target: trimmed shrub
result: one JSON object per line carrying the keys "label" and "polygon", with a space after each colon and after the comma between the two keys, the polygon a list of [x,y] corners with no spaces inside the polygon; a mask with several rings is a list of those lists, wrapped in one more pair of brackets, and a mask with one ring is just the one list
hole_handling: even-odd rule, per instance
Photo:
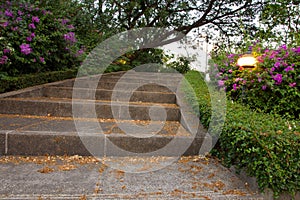
{"label": "trimmed shrub", "polygon": [[36,74],[29,74],[18,77],[5,77],[7,78],[1,80],[0,85],[0,93],[16,90],[25,88],[46,83],[58,81],[62,80],[76,77],[77,71],[78,70],[67,70],[65,71],[60,71],[48,72]]}
{"label": "trimmed shrub", "polygon": [[[238,169],[245,169],[249,176],[256,177],[260,190],[262,191],[268,188],[272,189],[275,197],[284,192],[288,192],[294,195],[296,191],[300,191],[300,120],[287,120],[277,116],[256,111],[252,111],[250,108],[235,102],[228,101],[227,107],[225,124],[217,144],[213,150],[212,153],[220,158],[225,166],[229,167],[233,165]],[[197,94],[197,99],[189,99],[190,102],[197,101],[199,105],[200,119],[204,126],[208,126],[210,119],[210,104],[209,95],[206,84],[199,72],[191,71],[185,76]],[[191,97],[191,95],[186,96]]]}

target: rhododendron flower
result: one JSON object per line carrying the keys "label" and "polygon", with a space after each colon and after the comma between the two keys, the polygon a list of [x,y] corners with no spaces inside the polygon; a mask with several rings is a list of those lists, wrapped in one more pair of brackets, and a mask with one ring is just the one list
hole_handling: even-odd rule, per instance
{"label": "rhododendron flower", "polygon": [[21,16],[24,14],[22,11],[18,10],[18,15]]}
{"label": "rhododendron flower", "polygon": [[220,77],[223,73],[221,72],[217,73],[215,76],[216,78]]}
{"label": "rhododendron flower", "polygon": [[82,49],[78,50],[78,51],[75,56],[77,57],[83,54],[85,52],[83,51],[85,50]]}
{"label": "rhododendron flower", "polygon": [[291,87],[295,87],[296,86],[296,82],[292,82],[294,83],[290,83],[289,86]]}
{"label": "rhododendron flower", "polygon": [[32,29],[36,29],[35,25],[33,24],[35,23],[31,23],[27,26]]}
{"label": "rhododendron flower", "polygon": [[71,41],[69,42],[75,43],[77,41],[75,37],[75,33],[74,32],[70,32],[66,34],[64,34],[64,39],[67,41]]}
{"label": "rhododendron flower", "polygon": [[282,65],[285,67],[289,65],[285,62],[282,63]]}
{"label": "rhododendron flower", "polygon": [[256,58],[258,62],[262,63],[264,60],[263,61],[263,56],[259,56]]}
{"label": "rhododendron flower", "polygon": [[277,82],[275,83],[279,85],[280,83],[281,85],[282,79],[282,74],[275,74],[277,75],[273,76],[273,79]]}
{"label": "rhododendron flower", "polygon": [[219,80],[218,82],[218,86],[221,87],[225,85],[225,82],[223,80]]}
{"label": "rhododendron flower", "polygon": [[67,25],[67,28],[70,29],[74,29],[76,28],[72,25]]}
{"label": "rhododendron flower", "polygon": [[31,42],[32,40],[32,38],[31,37],[27,37],[26,40],[26,41]]}
{"label": "rhododendron flower", "polygon": [[293,50],[292,51],[296,53],[300,53],[300,46],[296,48],[291,49]]}
{"label": "rhododendron flower", "polygon": [[262,90],[266,90],[267,86],[265,85],[263,85],[262,88]]}
{"label": "rhododendron flower", "polygon": [[277,62],[273,65],[277,68],[279,68],[281,64],[280,62]]}
{"label": "rhododendron flower", "polygon": [[3,52],[4,54],[9,53],[10,53],[10,49],[4,49]]}
{"label": "rhododendron flower", "polygon": [[277,58],[278,61],[282,61],[283,59],[284,58],[279,58],[281,57]]}
{"label": "rhododendron flower", "polygon": [[9,22],[7,21],[4,22],[0,25],[5,28],[6,27],[9,25]]}
{"label": "rhododendron flower", "polygon": [[62,25],[66,25],[70,20],[66,19],[62,19]]}
{"label": "rhododendron flower", "polygon": [[4,55],[5,56],[1,56],[3,57],[0,59],[0,64],[6,64],[8,59],[8,57]]}
{"label": "rhododendron flower", "polygon": [[5,13],[6,16],[9,17],[13,17],[13,12],[9,10],[6,10]]}
{"label": "rhododendron flower", "polygon": [[236,77],[235,82],[242,81],[244,80],[241,78],[237,78]]}
{"label": "rhododendron flower", "polygon": [[262,80],[262,78],[260,76],[258,79],[258,82],[261,82]]}
{"label": "rhododendron flower", "polygon": [[269,58],[271,59],[275,58],[275,56],[279,53],[276,51],[272,51],[272,52]]}
{"label": "rhododendron flower", "polygon": [[283,44],[283,45],[279,47],[285,50],[287,50],[287,48],[286,44]]}
{"label": "rhododendron flower", "polygon": [[39,58],[42,63],[46,61],[43,59],[45,58],[41,57]]}
{"label": "rhododendron flower", "polygon": [[290,66],[288,66],[288,67],[283,70],[287,72],[289,71],[293,71],[295,69]]}
{"label": "rhododendron flower", "polygon": [[237,84],[233,84],[233,90],[236,91],[237,89],[238,84],[237,86]]}
{"label": "rhododendron flower", "polygon": [[236,55],[234,54],[230,54],[226,57],[228,58],[232,58]]}
{"label": "rhododendron flower", "polygon": [[33,16],[32,19],[33,24],[34,22],[39,23],[40,19],[36,16]]}
{"label": "rhododendron flower", "polygon": [[32,51],[31,47],[30,49],[30,44],[22,44],[21,46],[20,44],[21,52],[22,53],[26,55],[30,54]]}

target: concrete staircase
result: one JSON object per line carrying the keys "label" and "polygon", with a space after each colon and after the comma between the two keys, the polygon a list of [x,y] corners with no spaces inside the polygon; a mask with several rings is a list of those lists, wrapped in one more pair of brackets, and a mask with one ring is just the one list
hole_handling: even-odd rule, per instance
{"label": "concrete staircase", "polygon": [[182,76],[177,74],[137,72],[131,71],[113,73],[67,80],[43,85],[12,92],[0,94],[0,155],[85,155],[108,156],[128,156],[140,154],[148,156],[155,155],[168,156],[197,155],[204,138],[205,131],[197,121],[184,101],[179,89]]}
{"label": "concrete staircase", "polygon": [[118,72],[99,76],[85,77],[47,84],[8,93],[0,94],[0,181],[2,185],[0,192],[0,199],[184,199],[263,199],[261,195],[244,186],[246,181],[240,179],[232,172],[221,165],[217,160],[200,156],[184,156],[180,158],[181,155],[197,155],[204,140],[205,131],[185,101],[180,89],[182,77],[176,74],[165,74],[138,72]]}

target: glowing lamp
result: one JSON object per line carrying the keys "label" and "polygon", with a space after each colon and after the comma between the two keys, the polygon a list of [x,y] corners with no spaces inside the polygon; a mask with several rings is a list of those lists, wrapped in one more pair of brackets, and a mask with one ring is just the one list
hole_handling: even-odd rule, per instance
{"label": "glowing lamp", "polygon": [[256,67],[257,60],[256,59],[251,53],[251,52],[250,48],[247,53],[241,56],[237,61],[237,65],[239,66],[243,69],[252,69]]}

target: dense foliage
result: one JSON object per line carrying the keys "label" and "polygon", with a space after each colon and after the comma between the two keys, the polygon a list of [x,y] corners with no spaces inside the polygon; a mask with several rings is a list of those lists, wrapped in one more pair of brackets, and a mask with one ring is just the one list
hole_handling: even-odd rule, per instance
{"label": "dense foliage", "polygon": [[12,1],[7,1],[0,5],[0,41],[0,76],[12,76],[27,73],[34,73],[44,71],[49,71],[60,70],[66,68],[71,68],[80,64],[84,57],[84,48],[77,39],[74,31],[75,27],[69,23],[70,20],[66,18],[57,18],[52,12],[42,9],[31,4]]}
{"label": "dense foliage", "polygon": [[[218,156],[227,167],[234,165],[237,169],[245,169],[248,175],[256,177],[259,186],[262,191],[268,188],[273,190],[275,197],[284,192],[288,192],[292,194],[300,190],[300,165],[299,161],[300,157],[300,120],[288,121],[275,115],[258,112],[254,112],[246,106],[238,103],[233,103],[229,100],[227,104],[226,120],[217,145],[213,151],[214,155]],[[211,115],[211,108],[210,95],[205,82],[200,74],[194,71],[190,71],[185,76],[193,88],[197,96],[195,100],[193,95],[187,95],[190,101],[197,101],[199,105],[200,119],[204,126],[208,127]]]}
{"label": "dense foliage", "polygon": [[[113,32],[119,32],[136,28],[147,27],[162,27],[169,28],[170,32],[174,30],[187,34],[197,28],[209,25],[211,29],[221,30],[229,34],[239,33],[238,27],[236,25],[238,21],[247,22],[249,27],[255,23],[249,23],[255,18],[255,14],[261,10],[263,5],[260,1],[255,0],[251,1],[229,0],[221,0],[217,1],[213,0],[208,1],[204,0],[192,0],[188,1],[184,0],[175,0],[171,1],[167,0],[153,0],[149,1],[143,0],[139,1],[123,0],[125,1],[113,0],[102,0],[98,1],[90,0],[81,0],[81,4],[93,14],[92,20],[97,24],[100,31],[108,31],[104,34],[110,34]],[[165,34],[166,43],[171,42],[168,34]],[[209,32],[210,36],[213,37],[215,33]],[[182,38],[176,38],[177,40]]]}
{"label": "dense foliage", "polygon": [[300,45],[300,37],[299,33],[300,25],[300,20],[299,16],[300,10],[300,0],[275,0],[277,1],[270,0],[266,0],[263,8],[259,18],[260,22],[260,26],[257,33],[254,36],[269,42],[282,43],[289,44]]}
{"label": "dense foliage", "polygon": [[287,47],[286,45],[282,45],[277,49],[264,48],[260,43],[256,43],[251,47],[253,56],[257,59],[258,63],[254,70],[244,70],[239,66],[237,64],[237,60],[242,54],[231,54],[224,52],[213,56],[214,66],[211,70],[211,76],[215,82],[218,82],[218,87],[225,89],[229,97],[244,104],[249,106],[254,109],[259,109],[267,112],[279,114],[286,117],[299,119],[300,115],[300,47]]}

